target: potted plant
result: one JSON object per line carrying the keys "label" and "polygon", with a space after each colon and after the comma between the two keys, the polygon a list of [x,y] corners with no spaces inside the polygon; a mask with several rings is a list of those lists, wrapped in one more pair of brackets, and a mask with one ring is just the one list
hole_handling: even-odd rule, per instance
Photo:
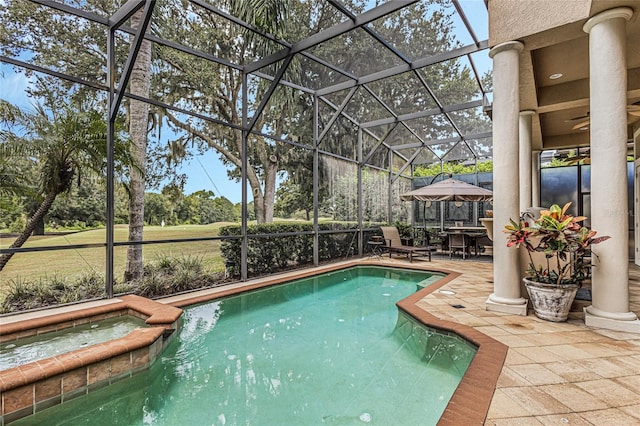
{"label": "potted plant", "polygon": [[[611,238],[607,236],[596,237],[596,232],[580,224],[586,217],[575,217],[566,213],[571,203],[567,203],[563,208],[553,204],[549,210],[542,210],[538,219],[529,223],[531,219],[524,213],[518,223],[510,219],[510,224],[505,227],[504,231],[508,236],[507,246],[524,247],[528,254],[529,263],[525,278],[523,280],[536,315],[540,318],[552,321],[565,321],[576,293],[583,280],[589,276],[591,265],[591,245],[599,243]],[[535,255],[539,252],[545,256]]]}

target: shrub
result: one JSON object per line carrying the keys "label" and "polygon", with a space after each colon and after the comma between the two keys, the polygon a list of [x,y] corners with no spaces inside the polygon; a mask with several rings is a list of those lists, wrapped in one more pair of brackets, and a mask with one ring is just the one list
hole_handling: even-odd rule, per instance
{"label": "shrub", "polygon": [[194,256],[176,257],[171,257],[167,255],[160,255],[155,261],[145,265],[143,279],[130,282],[130,291],[145,297],[153,298],[201,288],[211,287],[217,285],[224,280],[223,274],[206,271],[203,265],[203,258]]}
{"label": "shrub", "polygon": [[12,223],[10,223],[8,228],[10,232],[15,233],[19,233],[23,231],[25,229],[26,225],[26,220],[21,216],[15,219]]}
{"label": "shrub", "polygon": [[[304,265],[310,264],[313,260],[313,225],[309,223],[272,223],[248,226],[247,269],[253,275],[267,274]],[[323,261],[337,259],[355,254],[357,249],[357,231],[352,231],[358,224],[341,222],[327,222],[318,224],[320,231],[345,231],[333,234],[325,233],[319,234],[319,259]],[[240,276],[241,254],[241,238],[223,240],[221,246],[221,252],[227,268],[227,273],[233,276]],[[220,228],[219,236],[240,236],[241,228],[237,224]],[[255,237],[254,235],[282,234],[283,233],[301,234],[282,237]],[[372,231],[364,231],[364,242],[376,232]]]}
{"label": "shrub", "polygon": [[102,297],[104,296],[104,278],[98,274],[94,273],[81,276],[72,281],[56,276],[49,278],[42,278],[31,281],[20,279],[14,280],[9,283],[9,289],[0,309],[2,313],[21,311],[55,305],[75,302]]}
{"label": "shrub", "polygon": [[[151,298],[169,295],[190,290],[216,286],[225,280],[223,274],[206,271],[203,267],[203,259],[196,257],[171,258],[163,255],[155,261],[145,265],[143,279],[120,283],[114,282],[114,294],[132,293]],[[30,281],[21,279],[10,282],[8,292],[0,308],[1,313],[15,312],[103,297],[105,296],[104,277],[95,273],[82,276],[76,279],[64,278],[57,276]]]}

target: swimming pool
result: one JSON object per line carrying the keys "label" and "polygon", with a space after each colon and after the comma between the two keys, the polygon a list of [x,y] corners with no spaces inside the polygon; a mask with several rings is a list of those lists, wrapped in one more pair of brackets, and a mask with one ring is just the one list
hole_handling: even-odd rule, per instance
{"label": "swimming pool", "polygon": [[399,317],[395,302],[416,292],[416,284],[430,278],[421,272],[387,268],[358,267],[300,280],[294,284],[277,286],[188,308],[183,317],[183,326],[178,337],[149,371],[23,420],[15,424],[104,424],[279,424],[436,424],[475,353],[475,348],[459,337],[428,330],[405,315]]}

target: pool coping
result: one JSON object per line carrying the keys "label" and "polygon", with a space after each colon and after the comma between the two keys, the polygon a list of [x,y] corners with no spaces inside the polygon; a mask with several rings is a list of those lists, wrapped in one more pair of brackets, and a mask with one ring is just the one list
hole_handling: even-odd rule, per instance
{"label": "pool coping", "polygon": [[395,263],[370,259],[359,259],[340,262],[264,278],[251,283],[243,283],[232,288],[223,288],[209,289],[158,300],[176,307],[183,307],[205,302],[299,279],[310,277],[319,274],[357,266],[378,266],[394,268],[441,272],[447,275],[445,277],[395,303],[400,309],[427,327],[454,333],[469,341],[477,347],[477,352],[439,420],[438,426],[459,426],[463,418],[466,425],[481,424],[485,422],[497,383],[507,356],[508,346],[484,334],[469,326],[438,318],[416,305],[419,301],[453,281],[463,274],[451,270],[440,268],[429,262]]}

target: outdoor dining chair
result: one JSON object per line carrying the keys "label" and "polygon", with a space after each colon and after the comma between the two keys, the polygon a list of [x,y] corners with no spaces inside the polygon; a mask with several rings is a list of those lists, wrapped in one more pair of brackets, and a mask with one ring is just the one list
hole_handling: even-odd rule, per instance
{"label": "outdoor dining chair", "polygon": [[462,233],[449,233],[448,235],[449,239],[448,243],[449,249],[449,253],[450,259],[454,253],[461,250],[463,261],[466,257],[466,255],[470,255],[471,241],[469,235]]}

